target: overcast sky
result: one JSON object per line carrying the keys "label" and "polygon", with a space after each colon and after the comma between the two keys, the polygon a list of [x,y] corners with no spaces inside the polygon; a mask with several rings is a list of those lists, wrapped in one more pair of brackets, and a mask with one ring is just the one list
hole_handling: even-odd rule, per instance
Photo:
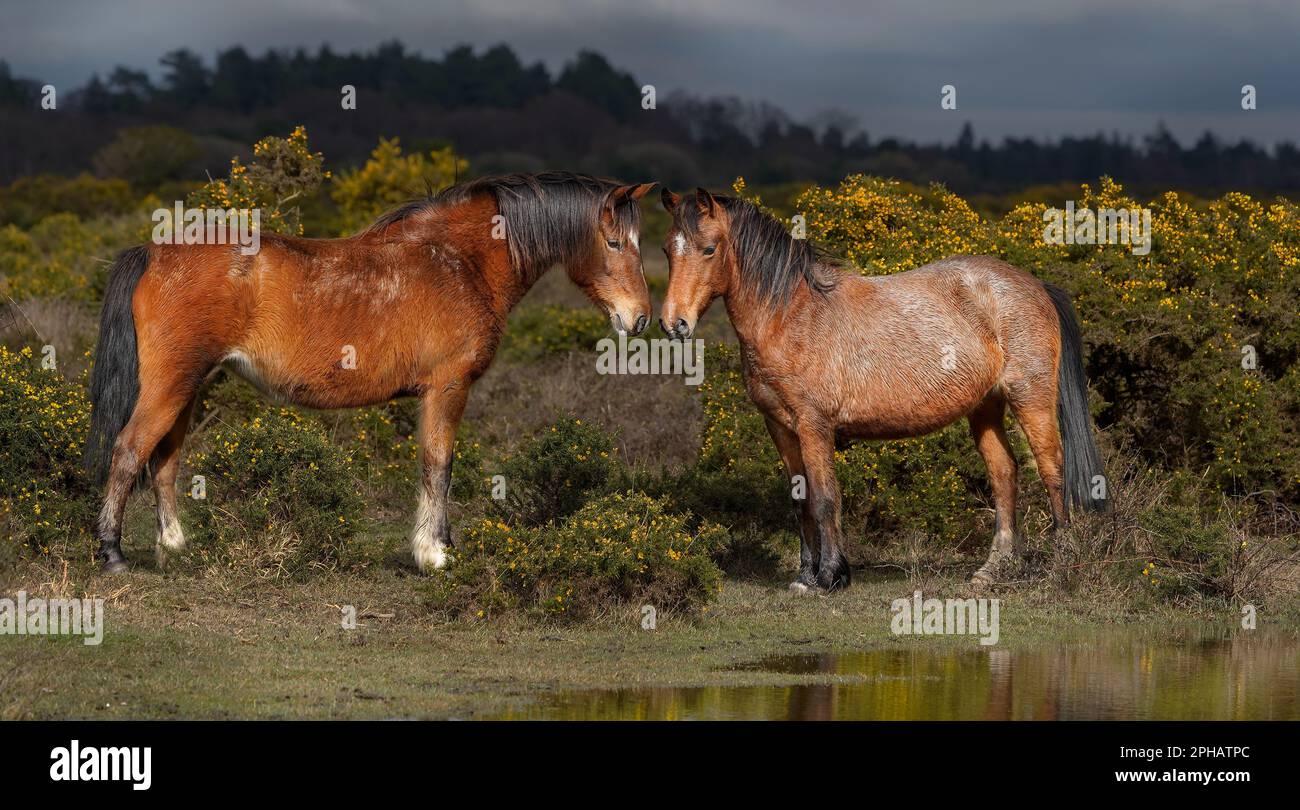
{"label": "overcast sky", "polygon": [[[77,85],[119,63],[156,72],[159,55],[185,45],[211,61],[216,50],[239,43],[253,51],[328,43],[337,50],[368,49],[392,37],[430,57],[462,42],[482,47],[506,41],[528,62],[542,60],[555,72],[580,48],[595,48],[664,95],[675,88],[771,101],[802,118],[834,106],[855,115],[871,135],[950,141],[968,119],[979,137],[1150,132],[1161,119],[1184,141],[1208,128],[1227,138],[1247,136],[1263,143],[1300,139],[1300,0],[1213,3],[1208,0],[1082,0],[1064,4],[1010,0],[873,2],[869,0],[643,0],[623,4],[596,0],[315,0],[115,0],[0,0],[0,55],[16,73],[63,86]],[[1256,85],[1259,109],[1246,113],[1239,103],[1243,84]],[[940,110],[940,87],[957,86],[957,111]]]}

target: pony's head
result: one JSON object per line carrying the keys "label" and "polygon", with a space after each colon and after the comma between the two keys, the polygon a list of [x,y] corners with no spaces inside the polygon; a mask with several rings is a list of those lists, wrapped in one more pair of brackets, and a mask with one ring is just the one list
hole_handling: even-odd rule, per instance
{"label": "pony's head", "polygon": [[735,294],[746,296],[748,304],[769,309],[785,302],[802,283],[819,293],[829,290],[831,283],[819,277],[817,269],[821,254],[806,240],[793,238],[782,223],[746,200],[714,195],[700,187],[691,195],[677,195],[665,188],[662,192],[662,205],[673,217],[664,246],[669,262],[669,284],[660,319],[661,328],[672,338],[683,339],[691,337],[700,318],[715,298]]}
{"label": "pony's head", "polygon": [[425,198],[417,199],[380,217],[368,230],[373,233],[408,224],[431,211],[466,202],[476,196],[490,195],[496,203],[490,226],[482,227],[483,238],[504,239],[517,282],[525,292],[542,274],[557,264],[564,265],[570,278],[607,317],[616,331],[638,334],[649,322],[650,302],[639,249],[640,223],[639,201],[656,183],[625,185],[579,173],[550,171],[537,173],[489,176],[455,186]]}
{"label": "pony's head", "polygon": [[730,214],[708,190],[699,187],[694,195],[686,196],[675,194],[665,187],[661,195],[663,206],[674,217],[663,248],[669,259],[669,287],[661,310],[660,327],[671,337],[684,340],[693,334],[697,323],[714,299],[727,293],[735,269],[735,255],[730,249]]}
{"label": "pony's head", "polygon": [[572,281],[581,288],[592,302],[606,313],[614,330],[632,335],[640,334],[649,323],[651,307],[640,250],[640,211],[638,201],[657,184],[651,183],[616,186],[606,193],[599,207],[597,224],[592,233],[593,242],[586,253],[588,260],[568,261],[567,270]]}

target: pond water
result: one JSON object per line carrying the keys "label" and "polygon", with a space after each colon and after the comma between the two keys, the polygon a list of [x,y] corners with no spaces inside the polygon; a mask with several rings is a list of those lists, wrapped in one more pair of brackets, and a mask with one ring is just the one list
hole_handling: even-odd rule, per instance
{"label": "pond water", "polygon": [[1300,719],[1300,646],[1295,638],[1271,637],[1243,632],[1230,637],[1202,638],[1174,643],[1131,638],[1030,649],[968,649],[892,648],[865,652],[819,653],[768,658],[719,673],[720,678],[760,676],[766,683],[675,688],[655,687],[561,692],[496,717],[500,719],[572,719],[972,720],[985,719],[1046,720],[1144,719]]}

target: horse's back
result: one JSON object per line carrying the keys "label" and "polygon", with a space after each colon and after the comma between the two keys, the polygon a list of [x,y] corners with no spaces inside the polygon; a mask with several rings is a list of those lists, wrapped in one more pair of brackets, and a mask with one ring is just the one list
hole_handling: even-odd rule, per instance
{"label": "horse's back", "polygon": [[968,305],[991,325],[999,348],[1006,360],[999,384],[1014,398],[1028,386],[1054,392],[1060,348],[1058,315],[1042,281],[1030,273],[992,256],[954,256],[927,265],[912,272],[927,273],[946,280],[968,295]]}
{"label": "horse's back", "polygon": [[831,371],[839,419],[847,434],[875,438],[921,435],[966,415],[996,387],[1025,375],[1025,365],[1038,365],[1053,358],[1043,332],[1056,329],[1055,316],[1041,282],[1029,274],[993,257],[954,256],[897,274],[867,277],[844,277],[830,299],[833,303],[815,333],[835,339],[821,339],[826,349],[825,367]]}

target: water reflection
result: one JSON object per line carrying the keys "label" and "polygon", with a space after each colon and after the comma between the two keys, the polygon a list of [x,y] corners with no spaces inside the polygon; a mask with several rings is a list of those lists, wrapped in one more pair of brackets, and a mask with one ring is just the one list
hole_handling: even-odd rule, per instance
{"label": "water reflection", "polygon": [[1300,719],[1300,647],[1294,639],[1242,634],[1229,638],[1207,638],[1176,644],[1125,639],[1100,643],[1022,650],[992,649],[939,650],[920,648],[776,657],[735,668],[736,673],[766,673],[768,684],[578,691],[559,694],[500,716],[521,719],[809,719],[954,720],[983,719],[1051,720],[1130,719]]}

